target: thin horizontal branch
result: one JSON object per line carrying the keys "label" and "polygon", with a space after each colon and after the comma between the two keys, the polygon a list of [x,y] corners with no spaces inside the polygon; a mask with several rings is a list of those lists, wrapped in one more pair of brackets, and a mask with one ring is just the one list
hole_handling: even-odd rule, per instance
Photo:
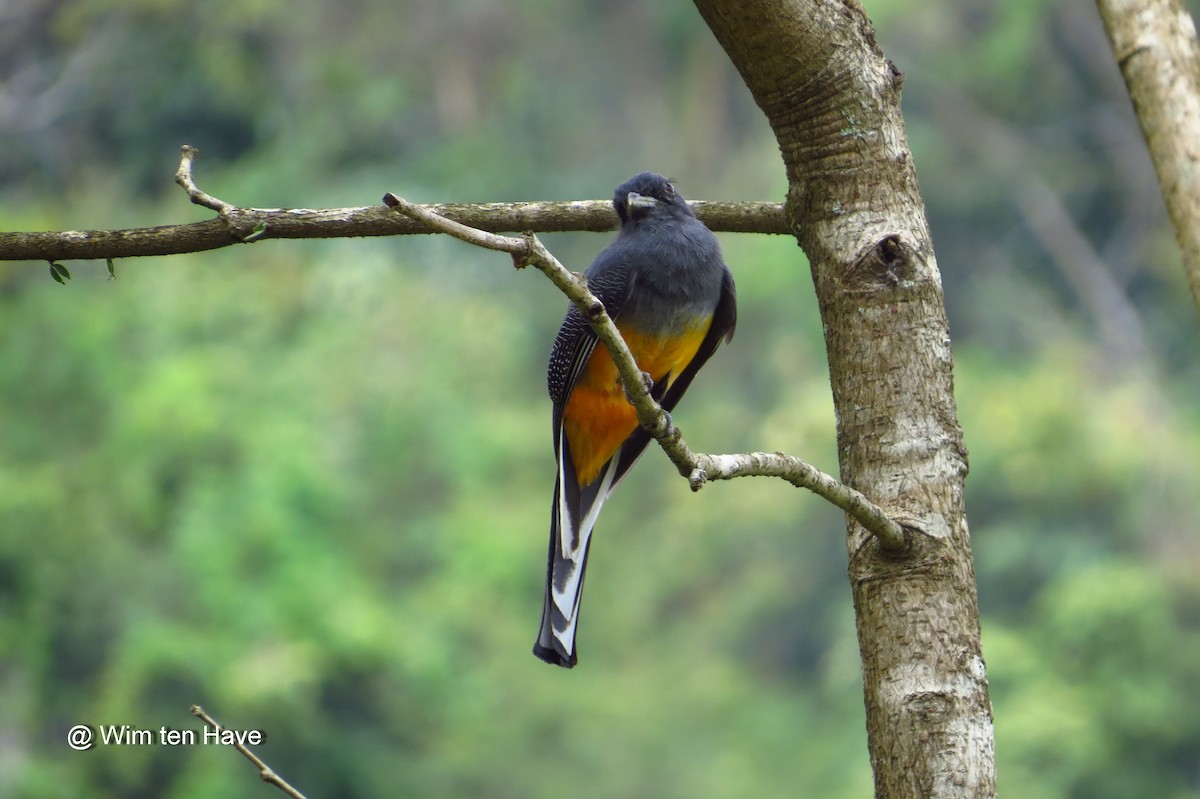
{"label": "thin horizontal branch", "polygon": [[582,313],[612,357],[630,401],[636,410],[639,422],[658,442],[681,475],[687,478],[693,491],[699,490],[706,482],[745,476],[774,476],[818,494],[846,512],[876,536],[885,549],[897,551],[905,547],[905,533],[901,526],[862,494],[798,458],[781,453],[756,453],[729,455],[694,454],[668,414],[650,395],[644,374],[600,300],[588,290],[586,280],[565,268],[532,233],[517,237],[498,236],[440,217],[434,212],[389,193],[384,198],[385,203],[403,214],[437,230],[476,246],[509,253],[518,267],[534,266],[544,273]]}
{"label": "thin horizontal branch", "polygon": [[[434,233],[433,227],[382,206],[318,209],[241,208],[202,192],[192,180],[192,167],[197,150],[185,144],[176,178],[195,204],[218,211],[219,217],[196,223],[133,229],[0,233],[0,260],[49,261],[157,256],[206,251],[252,241],[271,239],[302,239],[386,236]],[[456,204],[434,204],[421,206],[441,216],[488,232],[527,231],[538,233],[614,230],[618,222],[610,202],[601,200]],[[715,231],[785,234],[789,232],[781,203],[696,201],[691,204],[698,217]]]}

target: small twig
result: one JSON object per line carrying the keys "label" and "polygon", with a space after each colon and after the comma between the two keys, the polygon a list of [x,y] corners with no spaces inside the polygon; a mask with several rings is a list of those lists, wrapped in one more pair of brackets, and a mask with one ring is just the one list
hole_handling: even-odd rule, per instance
{"label": "small twig", "polygon": [[437,230],[474,245],[488,249],[507,252],[515,256],[528,256],[530,252],[530,245],[525,239],[505,236],[489,233],[449,219],[388,192],[383,197],[384,204],[397,210],[411,218],[424,223]]}
{"label": "small twig", "polygon": [[[275,786],[292,799],[306,799],[306,797],[282,778],[242,743],[234,741],[232,745],[259,770],[259,775],[262,780]],[[223,730],[220,724],[208,714],[198,705],[193,705],[190,709],[191,713],[202,720],[207,726],[219,733]]]}
{"label": "small twig", "polygon": [[585,280],[562,265],[532,233],[519,238],[495,235],[455,222],[389,193],[384,198],[385,204],[410,217],[446,234],[480,247],[510,253],[518,266],[532,265],[543,272],[580,310],[612,357],[629,400],[636,410],[639,422],[658,442],[695,492],[706,482],[744,476],[775,476],[818,494],[852,516],[877,537],[882,547],[890,551],[902,551],[906,545],[904,528],[861,493],[799,459],[782,453],[756,453],[733,455],[693,454],[666,411],[651,396],[634,357],[598,298],[589,291]]}
{"label": "small twig", "polygon": [[194,160],[199,153],[198,149],[190,145],[182,145],[181,150],[181,161],[176,173],[176,181],[187,193],[193,203],[212,209],[223,215],[234,209],[232,205],[216,198],[203,191],[195,184],[192,174]]}

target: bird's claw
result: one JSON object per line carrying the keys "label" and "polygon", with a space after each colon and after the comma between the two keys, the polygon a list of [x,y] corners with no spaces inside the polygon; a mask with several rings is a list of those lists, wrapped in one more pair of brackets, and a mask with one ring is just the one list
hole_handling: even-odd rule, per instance
{"label": "bird's claw", "polygon": [[[641,371],[640,374],[643,386],[644,389],[647,395],[652,395],[654,382],[650,374],[645,371]],[[626,399],[631,405],[634,404],[634,400],[628,388],[625,388],[625,393]]]}

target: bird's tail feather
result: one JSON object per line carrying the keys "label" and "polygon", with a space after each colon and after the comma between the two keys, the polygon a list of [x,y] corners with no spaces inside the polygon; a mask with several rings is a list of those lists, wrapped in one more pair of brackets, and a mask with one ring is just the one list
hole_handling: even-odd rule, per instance
{"label": "bird's tail feather", "polygon": [[567,447],[560,448],[560,466],[555,487],[545,593],[542,620],[534,650],[535,655],[550,663],[570,668],[576,664],[575,637],[591,535],[601,507],[611,492],[618,469],[619,458],[614,458],[593,483],[580,487],[577,483]]}

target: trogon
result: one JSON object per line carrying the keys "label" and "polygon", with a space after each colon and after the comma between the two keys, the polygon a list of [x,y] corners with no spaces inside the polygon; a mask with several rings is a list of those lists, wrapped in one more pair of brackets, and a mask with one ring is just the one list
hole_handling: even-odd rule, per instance
{"label": "trogon", "polygon": [[[586,272],[588,288],[600,299],[628,345],[640,369],[649,376],[652,396],[670,412],[721,342],[731,340],[736,322],[735,284],[714,235],[696,216],[668,179],[646,171],[617,187],[612,201],[621,224],[615,240],[599,254]],[[569,668],[577,663],[575,640],[586,562],[592,534],[601,507],[647,446],[650,437],[639,425],[610,356],[577,308],[571,305],[558,332],[548,364],[548,390],[553,403],[553,439],[557,470],[552,510],[544,609],[534,654],[550,663]]]}

